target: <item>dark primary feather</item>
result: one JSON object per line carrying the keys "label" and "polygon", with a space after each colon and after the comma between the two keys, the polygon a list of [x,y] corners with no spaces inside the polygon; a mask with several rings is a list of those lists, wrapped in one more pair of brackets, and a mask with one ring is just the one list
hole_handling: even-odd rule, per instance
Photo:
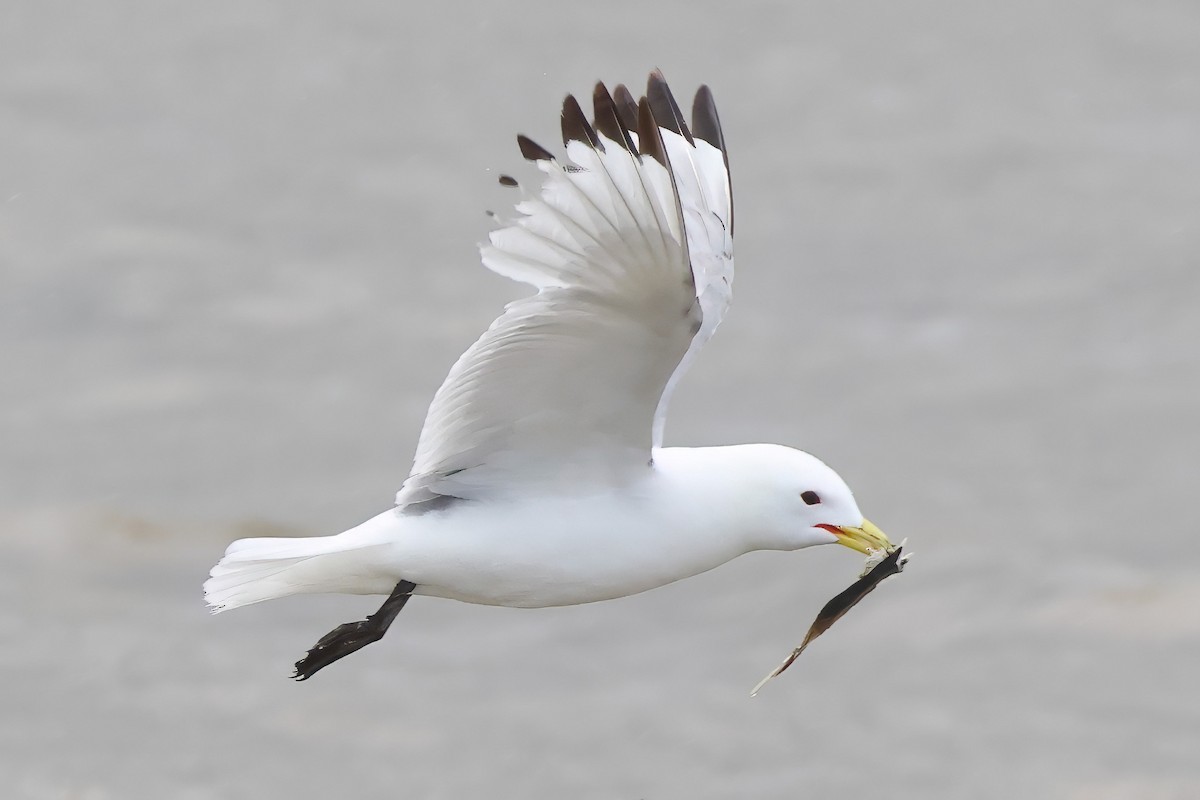
{"label": "dark primary feather", "polygon": [[[638,124],[639,144],[642,154],[649,155],[661,164],[667,171],[674,196],[674,209],[681,234],[684,230],[684,225],[676,181],[670,160],[667,154],[660,127],[656,121],[647,98],[642,97],[638,106]],[[691,268],[686,235],[682,235],[680,243],[684,251],[683,255],[689,264],[687,283],[695,288],[695,274]],[[694,307],[699,310],[698,299],[684,312],[690,316]]]}
{"label": "dark primary feather", "polygon": [[692,122],[694,135],[718,149],[727,156],[727,152],[716,106],[711,90],[707,85],[702,85],[695,94],[692,110]]}
{"label": "dark primary feather", "polygon": [[571,141],[579,141],[589,145],[595,149],[603,152],[604,148],[594,130],[584,114],[576,98],[572,95],[568,95],[564,100],[561,117],[561,128],[564,147]]}
{"label": "dark primary feather", "polygon": [[730,208],[730,234],[733,234],[733,214],[731,178],[728,152],[714,99],[711,91],[707,85],[701,85],[695,96],[692,109],[692,123],[695,136],[720,150],[723,156],[727,177],[730,182],[731,203]]}
{"label": "dark primary feather", "polygon": [[693,147],[695,142],[683,116],[660,70],[655,69],[649,76],[647,86],[647,96],[650,106],[659,125],[675,133],[682,135]]}
{"label": "dark primary feather", "polygon": [[519,148],[521,153],[524,158],[530,161],[554,161],[554,156],[550,152],[527,137],[522,134],[518,134],[517,139]]}
{"label": "dark primary feather", "polygon": [[[638,102],[624,84],[617,85],[611,95],[603,82],[598,82],[593,93],[594,126],[588,121],[575,97],[569,94],[564,101],[561,124],[564,145],[573,139],[603,151],[597,130],[635,154],[639,151],[630,134],[642,130],[641,103],[648,103],[655,124],[682,136],[694,146],[696,137],[721,150],[728,171],[728,153],[712,93],[707,85],[701,86],[695,96],[692,108],[692,126],[690,130],[661,72],[657,69],[650,74],[647,84],[647,95]],[[531,161],[554,160],[553,154],[524,135],[518,135],[518,142],[522,156]],[[641,145],[642,153],[654,150],[654,143]],[[663,162],[665,151],[653,157]]]}
{"label": "dark primary feather", "polygon": [[647,98],[643,96],[638,105],[638,123],[637,127],[641,152],[652,157],[670,171],[670,164],[656,119]]}
{"label": "dark primary feather", "polygon": [[638,126],[638,105],[632,94],[624,84],[620,84],[614,88],[613,97],[617,110],[623,125],[627,130],[636,131]]}
{"label": "dark primary feather", "polygon": [[597,82],[593,93],[594,125],[597,131],[621,145],[632,154],[637,154],[637,149],[632,140],[629,129],[624,123],[620,115],[615,102],[603,82]]}
{"label": "dark primary feather", "polygon": [[[561,128],[564,147],[571,141],[578,141],[600,151],[605,150],[597,131],[634,154],[650,155],[671,172],[671,166],[659,127],[678,133],[694,148],[696,137],[721,150],[728,176],[729,168],[728,153],[712,93],[707,86],[701,86],[694,98],[692,109],[692,123],[695,130],[694,137],[660,70],[655,69],[648,77],[646,95],[636,102],[625,84],[618,84],[610,95],[604,83],[598,81],[593,92],[594,127],[588,120],[575,97],[570,94],[564,99],[561,116]],[[553,154],[524,135],[518,135],[518,142],[522,155],[529,161],[555,160]],[[508,176],[501,176],[501,183],[508,186],[516,182]],[[580,169],[568,164],[564,169],[572,171]],[[731,206],[729,223],[731,234],[733,212]],[[639,140],[635,145],[632,134],[636,132]]]}

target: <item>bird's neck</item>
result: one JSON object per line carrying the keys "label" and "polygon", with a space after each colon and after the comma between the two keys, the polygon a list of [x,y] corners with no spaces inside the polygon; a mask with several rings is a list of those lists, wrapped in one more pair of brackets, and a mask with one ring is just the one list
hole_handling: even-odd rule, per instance
{"label": "bird's neck", "polygon": [[680,524],[688,527],[688,535],[696,539],[720,543],[739,554],[762,549],[786,550],[795,549],[790,543],[779,541],[772,534],[762,506],[757,499],[753,445],[687,448],[659,448],[654,451],[656,478],[673,506],[680,509]]}

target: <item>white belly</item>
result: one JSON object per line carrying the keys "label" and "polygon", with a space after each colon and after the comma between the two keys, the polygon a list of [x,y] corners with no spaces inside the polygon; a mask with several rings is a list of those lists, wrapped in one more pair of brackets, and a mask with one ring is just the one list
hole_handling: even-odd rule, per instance
{"label": "white belly", "polygon": [[727,535],[706,535],[704,520],[666,511],[637,498],[608,497],[559,499],[517,505],[488,503],[461,503],[443,511],[415,517],[389,512],[367,523],[389,543],[378,551],[389,572],[417,584],[416,593],[481,604],[521,607],[540,607],[579,604],[611,599],[641,592],[712,569],[746,551],[744,544]]}

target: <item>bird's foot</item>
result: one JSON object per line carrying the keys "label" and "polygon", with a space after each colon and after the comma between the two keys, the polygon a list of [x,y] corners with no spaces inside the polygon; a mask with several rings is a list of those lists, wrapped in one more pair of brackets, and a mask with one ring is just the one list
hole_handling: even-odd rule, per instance
{"label": "bird's foot", "polygon": [[343,624],[321,638],[314,647],[307,652],[306,656],[296,663],[293,678],[300,681],[306,680],[323,668],[373,642],[382,638],[387,628],[381,629],[369,619]]}
{"label": "bird's foot", "polygon": [[299,681],[306,680],[323,668],[383,637],[392,622],[411,596],[416,584],[408,581],[400,581],[392,593],[376,613],[369,616],[364,620],[342,624],[321,638],[295,666],[293,678]]}

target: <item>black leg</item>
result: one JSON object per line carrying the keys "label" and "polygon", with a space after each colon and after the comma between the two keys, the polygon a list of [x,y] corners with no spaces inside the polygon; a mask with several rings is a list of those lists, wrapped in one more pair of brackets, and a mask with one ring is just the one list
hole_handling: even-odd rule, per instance
{"label": "black leg", "polygon": [[381,639],[416,587],[414,583],[401,580],[379,610],[362,621],[342,624],[326,635],[296,664],[293,678],[300,681],[306,680],[323,668],[371,643]]}

